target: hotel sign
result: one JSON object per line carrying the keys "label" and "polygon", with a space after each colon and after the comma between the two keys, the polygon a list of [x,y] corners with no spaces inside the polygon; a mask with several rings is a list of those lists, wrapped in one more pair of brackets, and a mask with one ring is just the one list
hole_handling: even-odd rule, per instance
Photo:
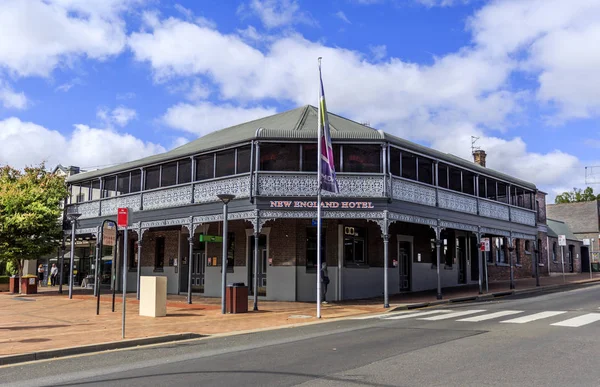
{"label": "hotel sign", "polygon": [[[373,209],[375,208],[372,202],[362,201],[321,201],[321,208],[328,209]],[[296,201],[270,201],[270,208],[317,208],[317,201],[309,201],[300,200]]]}

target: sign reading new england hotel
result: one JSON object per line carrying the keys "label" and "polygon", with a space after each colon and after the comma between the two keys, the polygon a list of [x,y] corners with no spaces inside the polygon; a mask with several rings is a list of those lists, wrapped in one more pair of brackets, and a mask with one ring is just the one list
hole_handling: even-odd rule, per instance
{"label": "sign reading new england hotel", "polygon": [[[372,202],[360,201],[322,201],[321,208],[334,209],[374,209],[375,207]],[[300,200],[298,201],[270,201],[270,208],[317,208],[317,201],[308,201]]]}

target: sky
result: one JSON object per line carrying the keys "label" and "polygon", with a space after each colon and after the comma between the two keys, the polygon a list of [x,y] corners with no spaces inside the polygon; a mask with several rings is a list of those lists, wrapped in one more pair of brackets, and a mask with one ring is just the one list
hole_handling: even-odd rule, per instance
{"label": "sky", "polygon": [[[471,135],[479,138],[475,144],[489,154],[487,166],[531,182],[549,194],[549,203],[562,191],[585,187],[586,167],[600,166],[600,0],[245,0],[0,0],[0,163],[20,168],[44,162],[50,170],[59,163],[90,170],[164,152],[216,130],[307,104],[318,104],[318,57],[322,57],[323,78],[329,111],[433,148],[471,160]],[[594,178],[600,183],[600,167],[587,170],[599,173]]]}

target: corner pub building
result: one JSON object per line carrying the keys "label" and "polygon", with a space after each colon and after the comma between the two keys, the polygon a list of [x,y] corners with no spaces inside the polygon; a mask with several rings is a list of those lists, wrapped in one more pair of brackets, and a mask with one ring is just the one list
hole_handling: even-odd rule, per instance
{"label": "corner pub building", "polygon": [[[202,242],[200,235],[222,236],[223,206],[217,194],[235,194],[235,199],[229,203],[227,281],[253,284],[255,245],[258,245],[258,297],[265,300],[316,301],[316,228],[317,108],[307,105],[292,110],[213,132],[185,145],[165,153],[107,168],[70,176],[67,181],[71,192],[65,212],[81,214],[76,226],[76,235],[97,239],[103,219],[116,220],[117,207],[129,207],[133,212],[133,225],[128,234],[129,246],[124,246],[121,237],[117,255],[122,259],[124,248],[128,249],[128,291],[139,291],[139,275],[168,277],[168,294],[192,293],[220,297],[222,243]],[[384,251],[388,253],[389,294],[435,289],[439,278],[442,287],[478,283],[480,276],[509,279],[513,260],[506,259],[519,244],[538,243],[536,197],[544,199],[532,184],[483,167],[475,163],[419,145],[330,113],[329,118],[340,193],[323,192],[323,231],[322,258],[327,263],[330,282],[326,300],[346,300],[381,296],[384,292]],[[478,250],[480,237],[491,237],[493,249],[486,259]],[[533,261],[515,268],[515,276],[530,276],[537,267]],[[491,255],[504,257],[504,261],[489,259]],[[439,269],[437,263],[437,251],[441,256]],[[120,270],[121,262],[110,270]]]}

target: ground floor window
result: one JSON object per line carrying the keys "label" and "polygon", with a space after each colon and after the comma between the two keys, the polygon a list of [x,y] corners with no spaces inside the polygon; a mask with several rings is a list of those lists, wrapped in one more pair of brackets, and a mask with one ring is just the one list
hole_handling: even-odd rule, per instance
{"label": "ground floor window", "polygon": [[552,258],[553,262],[557,262],[557,243],[555,242],[553,242],[552,251]]}
{"label": "ground floor window", "polygon": [[520,241],[521,243],[520,239],[516,239],[515,242],[515,261],[517,265],[519,265],[521,264],[521,260],[520,256],[521,254]]}
{"label": "ground floor window", "polygon": [[154,270],[157,271],[163,271],[164,266],[165,246],[165,238],[163,237],[157,237],[155,241],[155,265]]}
{"label": "ground floor window", "polygon": [[366,265],[367,263],[366,252],[366,229],[352,226],[344,226],[344,261],[346,265]]}
{"label": "ground floor window", "polygon": [[138,245],[137,240],[133,239],[129,239],[128,242],[128,257],[129,265],[128,265],[130,270],[134,270],[137,268],[138,256]]}
{"label": "ground floor window", "polygon": [[[306,230],[306,270],[312,272],[316,272],[317,264],[317,227],[308,227]],[[321,233],[321,261],[326,262],[325,248],[326,234],[324,227]]]}
{"label": "ground floor window", "polygon": [[496,250],[496,262],[500,264],[506,264],[506,260],[505,243],[504,238],[494,238],[495,240],[494,242]]}

